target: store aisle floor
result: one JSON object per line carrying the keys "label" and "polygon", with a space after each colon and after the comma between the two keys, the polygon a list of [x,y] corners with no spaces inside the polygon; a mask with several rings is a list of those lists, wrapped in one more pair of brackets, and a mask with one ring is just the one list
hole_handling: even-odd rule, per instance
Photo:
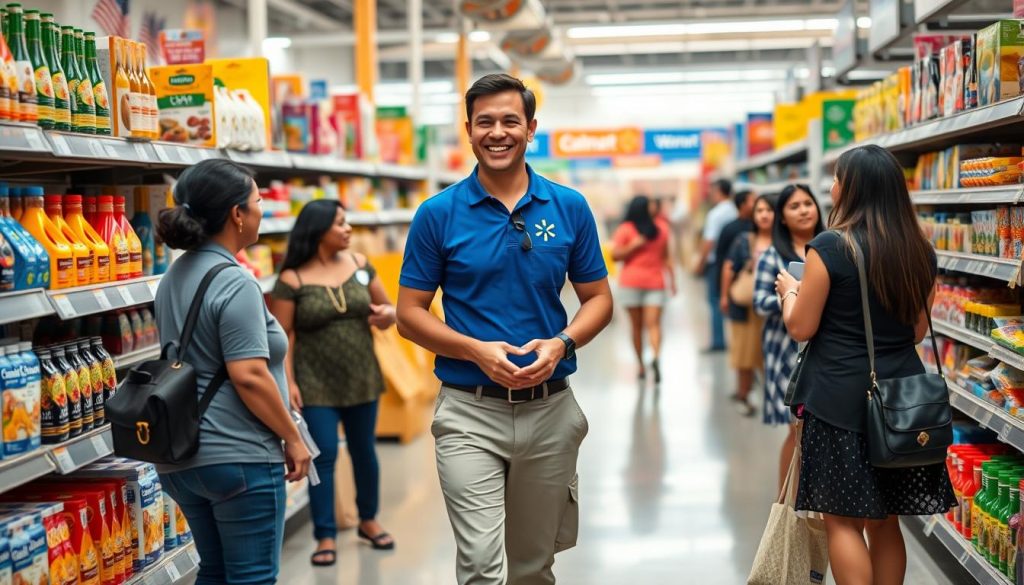
{"label": "store aisle floor", "polygon": [[[583,445],[580,461],[581,527],[579,546],[557,556],[554,568],[560,585],[744,584],[775,491],[778,450],[785,432],[739,416],[725,398],[732,389],[724,355],[704,356],[698,351],[706,342],[703,294],[696,280],[684,286],[684,295],[673,300],[666,315],[666,341],[662,359],[665,381],[660,390],[638,387],[628,339],[628,324],[621,313],[597,342],[581,351],[581,371],[573,380],[577,397],[590,422],[590,433]],[[358,543],[352,530],[340,534],[337,567],[313,569],[308,562],[313,546],[310,524],[302,526],[286,540],[281,583],[288,585],[454,585],[454,545],[434,468],[432,437],[424,436],[409,445],[380,444],[383,486],[381,521],[397,539],[397,551],[380,553]],[[907,536],[910,559],[907,584],[945,585],[953,582],[937,569],[915,538]]]}

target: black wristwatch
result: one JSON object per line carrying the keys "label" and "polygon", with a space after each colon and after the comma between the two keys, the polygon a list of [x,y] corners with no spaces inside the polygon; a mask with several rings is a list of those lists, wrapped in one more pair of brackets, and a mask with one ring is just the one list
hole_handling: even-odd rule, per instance
{"label": "black wristwatch", "polygon": [[562,332],[555,336],[565,344],[565,354],[563,359],[568,360],[574,359],[575,357],[576,342],[570,337],[566,333]]}

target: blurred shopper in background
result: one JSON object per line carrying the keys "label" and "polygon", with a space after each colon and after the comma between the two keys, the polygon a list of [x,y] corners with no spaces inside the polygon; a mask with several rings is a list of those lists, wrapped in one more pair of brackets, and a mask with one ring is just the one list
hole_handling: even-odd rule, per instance
{"label": "blurred shopper in background", "polygon": [[790,185],[783,189],[776,203],[773,226],[772,246],[761,255],[757,265],[754,304],[755,311],[765,319],[763,342],[765,381],[763,419],[769,425],[790,425],[789,433],[784,441],[780,455],[778,483],[780,489],[792,458],[796,434],[789,409],[785,404],[785,394],[799,351],[799,345],[789,334],[782,319],[781,304],[775,288],[776,276],[792,262],[804,262],[806,245],[824,228],[818,203],[807,185]]}
{"label": "blurred shopper in background", "polygon": [[724,227],[738,217],[738,207],[731,201],[732,183],[725,179],[718,179],[711,184],[711,197],[715,205],[706,215],[702,234],[703,240],[696,272],[706,277],[707,295],[710,310],[711,336],[710,346],[704,350],[710,352],[723,351],[726,346],[724,328],[724,317],[720,308],[720,265],[715,251]]}
{"label": "blurred shopper in background", "polygon": [[796,509],[824,513],[831,567],[837,583],[856,585],[894,585],[903,583],[906,566],[906,553],[898,516],[943,514],[956,503],[945,464],[900,468],[876,468],[870,464],[864,435],[867,424],[865,389],[872,385],[854,241],[863,249],[876,357],[876,372],[879,379],[900,378],[925,373],[915,347],[928,334],[928,315],[933,297],[937,269],[935,253],[920,227],[906,187],[902,166],[891,153],[875,145],[850,150],[839,158],[832,194],[835,206],[830,218],[831,230],[814,238],[808,245],[806,268],[801,282],[783,269],[778,272],[777,293],[782,298],[783,318],[792,338],[810,342],[793,405],[803,420],[801,469]]}
{"label": "blurred shopper in background", "polygon": [[668,222],[658,212],[658,203],[645,196],[635,196],[629,204],[624,221],[615,232],[612,239],[612,258],[623,263],[616,301],[628,310],[632,331],[632,340],[639,367],[638,377],[642,380],[647,377],[643,354],[643,337],[646,330],[653,355],[651,366],[654,383],[658,384],[661,380],[659,359],[662,336],[661,322],[663,308],[667,299],[666,272],[668,276],[668,287],[674,296],[676,288],[673,264],[670,260],[670,238]]}
{"label": "blurred shopper in background", "polygon": [[750,233],[755,229],[752,219],[756,194],[747,188],[734,193],[733,202],[737,210],[737,217],[723,227],[715,247],[715,256],[719,259],[718,266],[720,281],[726,258],[735,241],[739,236]]}
{"label": "blurred shopper in background", "polygon": [[383,378],[375,354],[371,327],[386,329],[395,323],[395,311],[374,268],[364,256],[348,252],[352,234],[344,208],[338,200],[318,200],[305,205],[298,216],[289,241],[280,276],[273,290],[272,310],[291,340],[286,367],[291,404],[300,410],[321,453],[314,462],[322,483],[309,487],[314,537],[319,542],[310,562],[317,566],[330,566],[336,562],[335,473],[339,442],[339,423],[344,425],[346,444],[352,461],[360,523],[357,533],[376,549],[393,549],[395,542],[377,522],[380,472],[375,446],[379,399],[384,390]]}
{"label": "blurred shopper in background", "polygon": [[[286,501],[285,482],[305,479],[312,458],[288,410],[287,383],[284,364],[289,339],[267,308],[258,282],[242,266],[227,268],[213,278],[203,300],[187,354],[176,357],[194,366],[201,395],[214,389],[214,396],[200,422],[200,450],[192,459],[177,465],[157,465],[163,486],[182,510],[192,530],[200,560],[197,585],[276,584],[283,538]],[[249,170],[227,160],[205,160],[183,171],[172,190],[176,207],[162,211],[156,228],[158,236],[172,248],[187,251],[168,269],[155,298],[155,312],[162,347],[177,342],[199,284],[213,267],[225,263],[236,263],[235,254],[257,242],[262,215],[260,194]]]}
{"label": "blurred shopper in background", "polygon": [[737,371],[737,390],[731,397],[743,416],[753,416],[755,410],[749,400],[756,372],[763,369],[762,336],[765,320],[752,309],[753,305],[757,263],[762,254],[772,246],[772,235],[775,213],[773,200],[766,196],[760,196],[752,203],[754,231],[737,236],[723,262],[721,286],[721,310],[728,316],[730,335],[729,346],[730,366]]}

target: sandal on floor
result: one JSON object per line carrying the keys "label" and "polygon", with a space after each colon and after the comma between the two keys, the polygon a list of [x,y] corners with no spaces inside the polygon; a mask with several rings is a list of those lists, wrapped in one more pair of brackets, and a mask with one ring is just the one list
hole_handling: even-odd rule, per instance
{"label": "sandal on floor", "polygon": [[393,539],[388,543],[387,540],[392,537],[386,532],[382,532],[373,538],[367,533],[361,529],[358,529],[357,533],[360,538],[369,542],[374,550],[393,550],[395,547],[395,543]]}
{"label": "sandal on floor", "polygon": [[[335,565],[337,556],[335,549],[324,549],[323,550],[319,550],[313,553],[310,560],[313,566],[326,567]],[[327,557],[327,560],[324,560],[323,557]]]}

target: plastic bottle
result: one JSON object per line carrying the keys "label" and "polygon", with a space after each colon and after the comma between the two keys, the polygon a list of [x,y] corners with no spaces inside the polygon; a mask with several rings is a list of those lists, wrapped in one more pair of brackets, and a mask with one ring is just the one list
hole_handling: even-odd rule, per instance
{"label": "plastic bottle", "polygon": [[38,448],[41,444],[40,433],[40,425],[38,420],[39,412],[38,408],[41,391],[41,372],[39,360],[32,350],[32,342],[19,342],[18,347],[26,378],[26,391],[31,398],[33,407],[27,413],[32,419],[33,430],[30,440],[30,449]]}
{"label": "plastic bottle", "polygon": [[52,129],[54,125],[54,92],[48,62],[43,49],[40,15],[39,10],[25,10],[24,17],[28,50],[34,73],[37,98],[38,125],[45,129]]}
{"label": "plastic bottle", "polygon": [[66,241],[71,247],[74,263],[75,286],[83,286],[94,282],[95,272],[95,259],[92,249],[77,234],[65,220],[61,195],[47,195],[44,197],[46,213],[48,217],[60,231]]}
{"label": "plastic bottle", "polygon": [[104,79],[99,69],[96,50],[96,40],[95,33],[86,31],[84,35],[85,42],[86,72],[90,78],[94,96],[96,135],[110,136],[112,132],[110,101],[108,90]]}
{"label": "plastic bottle", "polygon": [[6,40],[6,33],[0,33],[0,119],[14,121],[18,120],[17,78],[13,58]]}
{"label": "plastic bottle", "polygon": [[1003,530],[1001,524],[1002,514],[1009,504],[1009,483],[1013,473],[1012,468],[1001,471],[997,476],[999,485],[998,498],[994,505],[990,506],[989,521],[989,528],[990,534],[986,556],[990,563],[998,569],[1000,560],[999,560],[1002,548],[1002,538]]}
{"label": "plastic bottle", "polygon": [[1017,467],[1012,472],[1007,474],[1008,486],[1008,504],[1000,509],[998,519],[999,531],[998,569],[1005,574],[1009,575],[1009,564],[1015,563],[1015,548],[1011,539],[1010,518],[1019,511],[1020,504],[1019,489],[1019,484],[1021,477],[1021,468]]}
{"label": "plastic bottle", "polygon": [[82,360],[78,353],[78,347],[77,342],[71,342],[63,345],[67,361],[71,367],[75,369],[78,380],[81,397],[82,411],[82,432],[90,432],[94,426],[94,404],[92,394],[91,371],[90,367]]}
{"label": "plastic bottle", "polygon": [[0,228],[0,292],[4,292],[14,290],[17,283],[17,278],[18,262],[13,239],[1,225]]}
{"label": "plastic bottle", "polygon": [[973,533],[972,542],[975,546],[975,550],[979,553],[987,549],[987,537],[985,519],[988,503],[992,497],[993,473],[1000,470],[1002,463],[994,460],[990,460],[983,463],[982,468],[982,484],[981,491],[977,494],[972,511],[972,519]]}
{"label": "plastic bottle", "polygon": [[95,228],[98,224],[97,202],[98,198],[96,195],[82,195],[83,215],[86,221]]}
{"label": "plastic bottle", "polygon": [[40,362],[42,380],[41,395],[41,432],[43,444],[55,444],[65,441],[69,438],[70,426],[67,394],[63,375],[52,360],[52,353],[46,349],[41,349],[36,352]]}
{"label": "plastic bottle", "polygon": [[96,121],[95,98],[92,82],[87,69],[86,63],[84,41],[84,33],[82,29],[74,28],[75,54],[77,63],[79,80],[77,99],[77,105],[81,114],[81,121],[82,133],[96,134]]}
{"label": "plastic bottle", "polygon": [[93,355],[101,362],[103,377],[103,400],[105,404],[116,394],[117,386],[116,369],[112,358],[103,345],[102,338],[98,336],[90,337],[91,348]]}
{"label": "plastic bottle", "polygon": [[143,188],[136,188],[134,192],[134,206],[135,212],[130,223],[140,241],[142,258],[142,271],[144,275],[153,275],[155,250],[152,221],[148,211],[149,206],[148,198]]}
{"label": "plastic bottle", "polygon": [[107,195],[101,195],[98,199],[97,221],[94,225],[103,241],[107,243],[110,253],[110,267],[112,280],[123,281],[131,278],[130,256],[129,245],[127,240],[114,213],[113,196]]}
{"label": "plastic bottle", "polygon": [[127,66],[125,50],[125,39],[115,38],[115,53],[116,69],[114,74],[113,95],[117,108],[118,116],[111,122],[117,130],[114,135],[122,137],[132,136],[131,103],[131,86],[127,71]]}
{"label": "plastic bottle", "polygon": [[20,219],[23,213],[24,205],[23,207],[22,188],[18,187],[11,187],[9,192],[10,202],[10,208],[12,216],[15,220],[20,222]]}
{"label": "plastic bottle", "polygon": [[0,185],[0,228],[13,244],[16,255],[16,286],[18,290],[38,287],[45,288],[49,286],[50,274],[50,268],[49,257],[43,248],[35,238],[25,230],[23,226],[12,217],[8,206],[9,202],[6,185]]}
{"label": "plastic bottle", "polygon": [[73,252],[71,246],[64,237],[59,229],[47,216],[44,209],[44,199],[42,187],[28,187],[23,203],[25,207],[20,223],[45,249],[50,259],[51,289],[61,289],[70,287],[76,284]]}
{"label": "plastic bottle", "polygon": [[89,368],[89,377],[91,385],[94,413],[94,422],[96,427],[105,424],[104,379],[102,360],[98,359],[91,347],[90,340],[86,338],[78,339],[78,351],[79,355]]}
{"label": "plastic bottle", "polygon": [[114,215],[123,233],[128,245],[129,253],[129,273],[131,278],[137,278],[143,276],[143,254],[141,241],[125,214],[125,196],[114,196]]}
{"label": "plastic bottle", "polygon": [[974,499],[979,487],[976,479],[980,478],[981,468],[981,455],[976,455],[963,458],[959,464],[964,478],[961,488],[961,495],[958,508],[958,514],[961,519],[960,533],[968,540],[972,539],[971,511],[973,506]]}
{"label": "plastic bottle", "polygon": [[93,271],[90,281],[92,283],[103,283],[111,281],[110,254],[110,249],[93,227],[86,219],[83,213],[82,196],[78,195],[65,195],[64,200],[64,218],[74,233],[78,241],[83,243],[92,251],[93,263]]}
{"label": "plastic bottle", "polygon": [[52,346],[51,350],[53,362],[64,378],[68,398],[69,410],[69,438],[79,437],[83,430],[83,415],[81,393],[77,373],[68,360],[64,348],[60,346]]}
{"label": "plastic bottle", "polygon": [[16,70],[18,89],[19,113],[18,120],[27,123],[38,123],[38,106],[34,72],[25,37],[23,18],[23,10],[21,4],[12,3],[7,5],[9,34],[6,38],[11,51]]}
{"label": "plastic bottle", "polygon": [[49,68],[53,91],[53,117],[55,130],[66,131],[71,131],[71,104],[67,79],[61,62],[58,43],[59,31],[52,14],[48,13],[41,14],[43,50]]}

